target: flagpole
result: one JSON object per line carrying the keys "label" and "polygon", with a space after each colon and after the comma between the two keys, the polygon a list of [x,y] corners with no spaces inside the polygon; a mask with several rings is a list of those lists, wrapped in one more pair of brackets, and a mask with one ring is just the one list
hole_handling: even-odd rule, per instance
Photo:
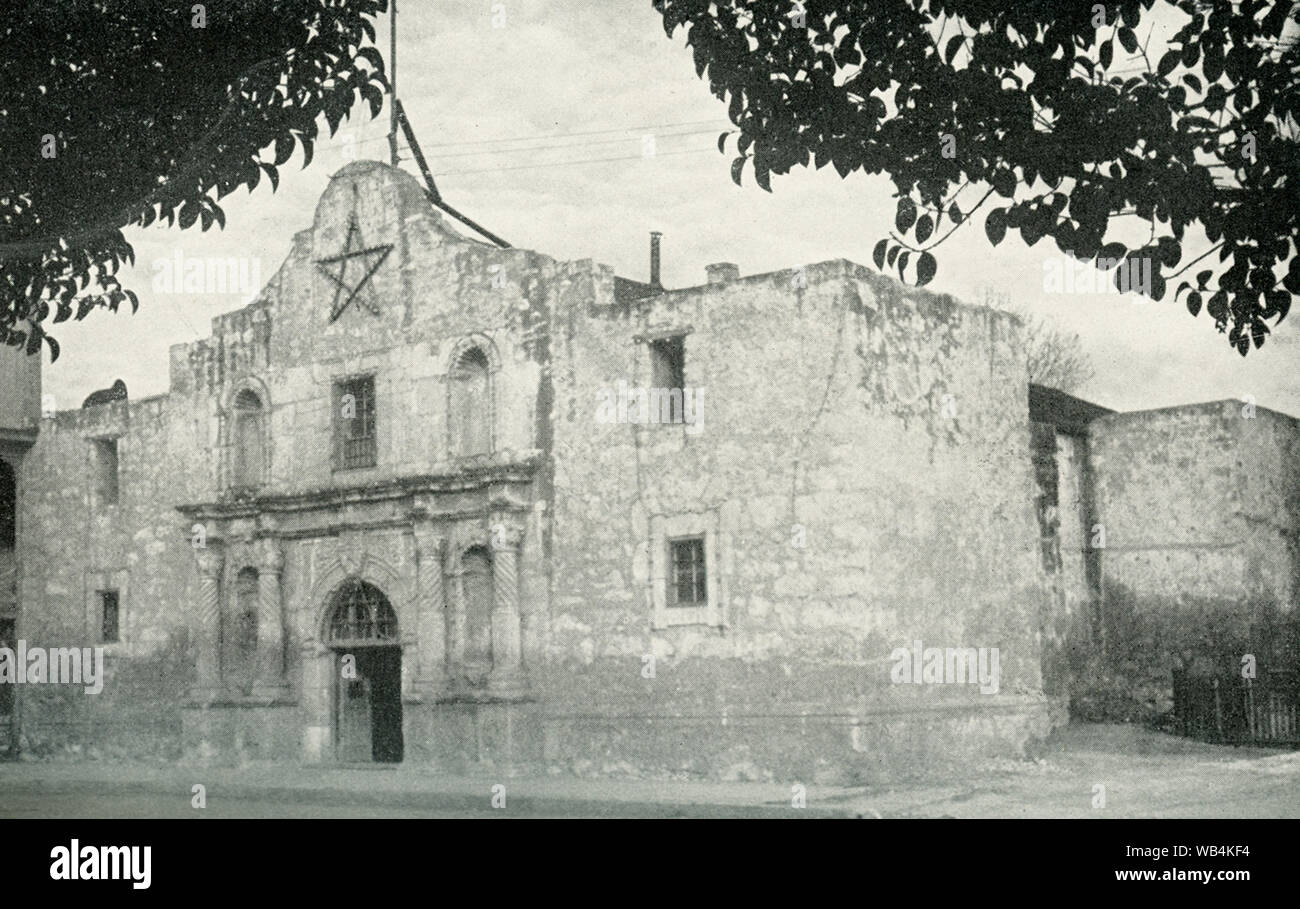
{"label": "flagpole", "polygon": [[397,66],[396,56],[397,52],[396,30],[397,8],[397,0],[390,0],[390,50],[389,69],[390,91],[390,123],[389,140],[391,165],[397,166],[399,161],[398,148],[398,118],[396,102]]}

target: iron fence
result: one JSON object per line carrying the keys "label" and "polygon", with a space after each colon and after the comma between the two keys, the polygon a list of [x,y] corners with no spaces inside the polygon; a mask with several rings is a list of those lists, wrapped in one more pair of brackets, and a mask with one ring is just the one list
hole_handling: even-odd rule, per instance
{"label": "iron fence", "polygon": [[1174,713],[1183,735],[1205,741],[1241,745],[1285,745],[1300,746],[1300,671],[1276,671],[1256,679],[1247,679],[1232,675],[1208,676],[1193,676],[1183,671],[1175,671],[1173,679]]}

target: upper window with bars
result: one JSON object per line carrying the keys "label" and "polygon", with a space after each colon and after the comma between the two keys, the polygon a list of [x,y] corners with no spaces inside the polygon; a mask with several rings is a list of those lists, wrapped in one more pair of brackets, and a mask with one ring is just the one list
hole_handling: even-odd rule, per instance
{"label": "upper window with bars", "polygon": [[335,427],[337,450],[337,464],[340,469],[374,467],[377,461],[375,384],[373,375],[348,379],[335,384]]}

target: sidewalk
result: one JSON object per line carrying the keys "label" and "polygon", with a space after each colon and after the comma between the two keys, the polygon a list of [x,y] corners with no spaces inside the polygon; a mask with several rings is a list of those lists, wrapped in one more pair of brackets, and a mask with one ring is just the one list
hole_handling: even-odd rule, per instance
{"label": "sidewalk", "polygon": [[194,784],[203,784],[208,800],[222,797],[323,804],[477,811],[493,809],[494,786],[503,786],[509,814],[546,815],[612,814],[642,817],[666,817],[703,813],[740,817],[855,817],[854,803],[863,790],[808,786],[805,808],[794,808],[790,784],[698,782],[489,775],[459,776],[434,775],[417,767],[351,767],[287,766],[244,768],[218,768],[131,764],[34,762],[0,764],[0,810],[5,792],[40,791],[56,794],[114,792],[148,794],[171,791],[188,802]]}

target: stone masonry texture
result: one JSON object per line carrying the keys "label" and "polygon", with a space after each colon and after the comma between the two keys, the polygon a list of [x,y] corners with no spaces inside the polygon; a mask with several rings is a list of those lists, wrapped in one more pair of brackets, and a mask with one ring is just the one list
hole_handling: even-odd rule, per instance
{"label": "stone masonry texture", "polygon": [[[399,714],[402,759],[450,772],[486,767],[572,773],[853,783],[991,755],[1012,756],[1057,721],[1105,647],[1136,685],[1161,688],[1173,618],[1201,608],[1249,624],[1255,608],[1293,613],[1300,584],[1300,432],[1294,419],[1265,411],[1241,420],[1234,402],[1136,414],[1103,414],[1066,429],[1031,413],[1017,318],[905,286],[844,259],[748,277],[721,263],[700,286],[667,291],[618,277],[606,266],[480,243],[451,230],[412,176],[377,162],[356,162],[337,173],[287,259],[251,304],[213,320],[211,337],[171,349],[169,393],[35,417],[39,374],[7,398],[5,459],[18,469],[18,635],[40,646],[105,646],[106,684],[97,696],[73,686],[25,686],[11,724],[16,745],[36,751],[65,747],[225,762],[331,762],[351,753],[347,656],[370,644],[401,655],[392,704],[381,709],[381,678],[365,691],[377,737],[382,709]],[[897,648],[997,648],[1001,673],[996,693],[971,684],[900,684],[891,677]],[[340,463],[340,382],[374,381],[373,467]],[[338,605],[358,581],[381,593],[397,619],[387,638],[337,645]],[[677,346],[687,421],[649,422],[638,395],[659,385],[665,349]],[[681,541],[699,541],[707,595],[688,609],[674,603]],[[483,373],[474,412],[487,445],[468,452],[460,400],[466,362]],[[249,685],[236,684],[234,641],[243,621],[256,629]],[[119,594],[120,640],[101,642],[101,592]],[[101,441],[116,442],[118,495],[104,492]],[[257,454],[248,456],[239,402],[256,401]],[[1107,528],[1101,558],[1086,555],[1093,524]],[[327,260],[365,247],[342,274]],[[331,309],[360,282],[355,299],[331,322]]]}

